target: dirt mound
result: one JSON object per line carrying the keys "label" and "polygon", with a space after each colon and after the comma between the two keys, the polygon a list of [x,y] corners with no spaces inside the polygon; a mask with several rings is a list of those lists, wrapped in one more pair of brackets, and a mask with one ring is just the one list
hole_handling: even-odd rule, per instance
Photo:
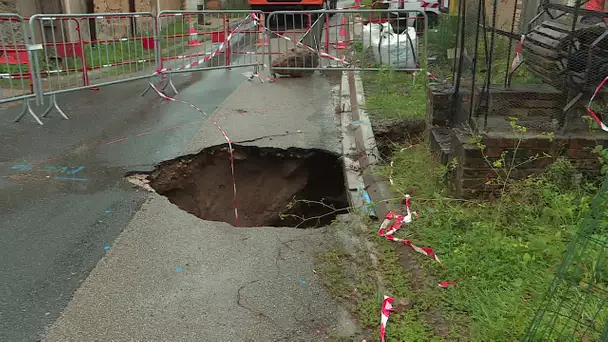
{"label": "dirt mound", "polygon": [[[315,68],[319,66],[320,58],[316,53],[304,48],[296,48],[291,49],[284,53],[278,56],[278,58],[272,63],[272,67],[295,68]],[[282,75],[289,75],[293,77],[301,77],[313,75],[314,70],[280,70],[275,73]]]}

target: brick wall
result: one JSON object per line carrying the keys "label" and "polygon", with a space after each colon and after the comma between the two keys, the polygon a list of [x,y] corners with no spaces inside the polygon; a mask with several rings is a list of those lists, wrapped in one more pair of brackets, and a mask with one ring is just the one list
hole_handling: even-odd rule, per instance
{"label": "brick wall", "polygon": [[[554,134],[551,138],[546,134],[540,134],[551,130],[538,130],[538,126],[548,123],[555,113],[561,112],[562,105],[555,90],[539,85],[515,86],[511,89],[491,88],[490,97],[489,122],[502,122],[502,126],[494,125],[492,129],[480,135],[485,148],[482,152],[476,143],[465,118],[469,116],[465,108],[454,108],[453,93],[448,89],[431,89],[429,93],[429,140],[431,148],[440,155],[443,163],[454,161],[456,166],[452,173],[452,181],[457,196],[466,198],[486,195],[500,188],[495,170],[489,164],[499,159],[502,153],[506,153],[507,169],[512,165],[519,165],[509,177],[513,179],[520,179],[529,175],[542,173],[557,157],[565,157],[584,174],[590,175],[597,174],[601,167],[598,157],[591,151],[598,145],[608,147],[608,138],[604,132],[590,132],[584,127],[573,126],[568,134]],[[530,129],[522,140],[514,133],[507,120],[508,116],[518,117],[519,123]],[[510,102],[511,106],[503,105]]]}
{"label": "brick wall", "polygon": [[579,170],[584,174],[589,175],[597,174],[601,166],[597,155],[591,151],[598,145],[608,146],[608,139],[604,136],[582,135],[556,136],[551,139],[547,136],[537,135],[531,135],[520,141],[512,137],[495,134],[487,134],[483,136],[483,144],[486,148],[482,152],[472,141],[472,136],[466,133],[453,131],[451,144],[452,156],[456,161],[457,166],[454,171],[453,178],[456,194],[461,197],[473,197],[483,195],[493,191],[500,187],[497,181],[496,169],[493,171],[489,164],[500,159],[501,153],[506,153],[507,169],[512,165],[521,165],[511,172],[510,179],[521,179],[530,175],[542,173],[557,157],[561,156],[566,158]]}

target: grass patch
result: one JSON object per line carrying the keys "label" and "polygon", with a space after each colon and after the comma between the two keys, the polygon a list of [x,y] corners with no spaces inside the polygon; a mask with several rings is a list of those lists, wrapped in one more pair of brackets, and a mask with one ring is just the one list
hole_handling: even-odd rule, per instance
{"label": "grass patch", "polygon": [[[379,332],[379,320],[381,303],[384,295],[394,296],[396,310],[391,316],[387,333],[387,339],[395,341],[416,341],[429,340],[433,338],[432,328],[424,317],[424,305],[407,305],[416,296],[410,289],[410,281],[406,272],[400,264],[392,244],[378,239],[374,230],[365,229],[355,232],[353,228],[362,225],[368,227],[372,224],[361,216],[355,215],[355,223],[334,223],[333,228],[338,231],[347,229],[359,239],[363,241],[362,245],[373,245],[372,252],[367,248],[363,247],[350,254],[338,248],[318,255],[318,271],[328,290],[335,298],[339,298],[350,310],[353,315],[357,317],[363,329],[367,340],[378,340]],[[377,258],[377,262],[372,262],[371,254]]]}
{"label": "grass patch", "polygon": [[[336,249],[319,256],[320,272],[330,292],[348,305],[364,327],[376,338],[379,331],[379,313],[382,295],[394,296],[397,311],[391,315],[387,330],[387,341],[513,341],[521,339],[553,278],[568,244],[588,210],[589,204],[597,189],[593,184],[571,183],[576,171],[567,161],[559,160],[542,175],[514,183],[501,199],[493,202],[457,200],[449,197],[444,180],[448,169],[440,165],[423,144],[405,149],[395,149],[393,175],[396,191],[413,193],[414,208],[422,217],[397,233],[398,237],[407,238],[419,246],[431,246],[443,261],[440,266],[430,258],[416,253],[401,245],[378,237],[376,223],[364,222],[368,228],[366,232],[354,233],[373,247],[378,262],[372,262],[369,251],[361,251],[353,255]],[[585,267],[579,276],[585,282],[593,281],[593,267]],[[442,290],[436,284],[447,280],[459,282],[457,287]],[[595,317],[598,332],[608,321],[608,315]],[[599,340],[600,336],[591,335],[587,330],[587,340]],[[578,336],[576,331],[566,331],[566,335]]]}
{"label": "grass patch", "polygon": [[[451,79],[454,67],[454,59],[448,59],[448,50],[456,48],[458,36],[456,36],[459,17],[446,14],[441,14],[436,29],[428,31],[428,55],[436,58],[429,65],[429,70],[441,79]],[[511,41],[511,53],[509,53],[509,38],[495,34],[495,42],[490,81],[491,84],[500,84],[504,83],[507,71],[511,65],[517,41]],[[482,29],[478,39],[478,48],[477,65],[475,75],[477,83],[480,87],[487,78],[488,62],[485,51],[490,49],[491,33],[486,33],[485,40]],[[541,83],[528,69],[525,63],[512,75],[512,84],[530,84]],[[464,43],[465,48],[470,57],[474,58],[476,36],[474,28],[467,27]],[[471,77],[472,70],[470,62],[466,62],[463,67],[469,68],[463,72]]]}
{"label": "grass patch", "polygon": [[391,119],[424,119],[426,116],[427,104],[427,83],[426,78],[419,72],[415,78],[410,73],[392,71],[389,67],[380,71],[365,71],[361,73],[366,99],[365,109],[372,118]]}
{"label": "grass patch", "polygon": [[[408,237],[420,245],[433,247],[447,268],[427,267],[427,276],[443,280],[458,280],[459,286],[436,296],[437,290],[422,289],[419,295],[430,301],[435,297],[440,300],[438,304],[445,315],[459,322],[469,322],[470,340],[505,341],[519,340],[523,335],[562,258],[567,245],[585,214],[596,188],[590,184],[574,185],[570,181],[577,171],[566,161],[559,161],[549,167],[542,176],[514,183],[501,199],[493,202],[475,201],[462,201],[450,198],[443,180],[447,169],[439,165],[424,145],[418,145],[413,148],[396,151],[393,158],[394,168],[393,176],[396,191],[413,191],[415,200],[415,208],[423,217],[406,228]],[[598,317],[600,326],[608,322],[608,317]],[[419,259],[425,257],[412,254],[412,258]]]}

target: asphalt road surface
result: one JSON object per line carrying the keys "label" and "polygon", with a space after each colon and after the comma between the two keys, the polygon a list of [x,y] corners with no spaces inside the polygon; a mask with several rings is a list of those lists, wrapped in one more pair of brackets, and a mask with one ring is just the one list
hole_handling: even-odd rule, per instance
{"label": "asphalt road surface", "polygon": [[[88,315],[103,317],[103,310],[97,307],[106,297],[97,298],[94,294],[108,288],[103,279],[128,279],[129,260],[141,264],[139,271],[153,275],[164,262],[146,263],[155,260],[133,246],[147,246],[146,229],[166,233],[180,233],[187,238],[210,230],[216,234],[217,225],[191,217],[157,195],[134,188],[122,179],[126,171],[149,171],[156,163],[224,141],[206,117],[182,104],[163,101],[153,92],[140,96],[147,83],[140,81],[103,88],[99,91],[83,91],[59,97],[59,104],[71,120],[64,120],[56,113],[43,120],[45,126],[39,126],[26,115],[19,124],[11,121],[20,112],[20,106],[0,110],[0,192],[0,218],[0,341],[37,341],[58,318],[71,300],[73,295],[104,255],[112,255],[74,301],[57,330],[56,340],[69,340],[71,329],[81,330],[112,323],[110,316],[121,317],[109,308],[104,322],[77,321],[79,316],[87,317],[86,309],[95,310]],[[241,69],[212,71],[174,78],[181,99],[195,103],[211,114],[217,109],[217,119],[234,140],[257,140],[253,144],[282,147],[292,146],[324,148],[338,152],[339,134],[335,130],[329,82],[319,74],[304,80],[281,80],[275,84],[256,85],[245,81]],[[270,267],[264,264],[250,266],[251,258],[266,257],[259,250],[271,251],[272,246],[256,245],[238,246],[239,242],[219,235],[220,242],[254,253],[235,261],[235,282],[203,283],[209,286],[200,292],[223,301],[218,292],[233,286],[235,291],[257,271],[260,275]],[[307,305],[318,300],[323,319],[330,319],[336,310],[320,286],[311,284],[301,302]],[[273,285],[291,284],[294,278],[310,276],[311,258],[297,255],[293,258],[300,264],[291,269],[298,274],[282,274]],[[134,296],[119,297],[126,307],[115,306],[115,310],[130,310],[129,301],[153,290],[139,288],[130,282],[119,285]],[[274,244],[277,231],[251,230],[244,239]],[[220,324],[201,336],[221,336],[226,327]],[[188,246],[168,243],[162,249],[167,251],[188,250]],[[215,256],[221,243],[210,240],[206,246]],[[167,338],[200,339],[201,335],[175,334]],[[302,232],[294,229],[280,236],[299,238]],[[242,234],[220,225],[223,233],[233,237]],[[275,289],[282,292],[289,287],[296,294],[303,285],[302,281],[293,289],[288,285]],[[140,336],[132,332],[115,335],[116,340],[129,336]],[[115,241],[124,229],[126,234],[115,248]],[[267,293],[269,285],[264,285],[257,293]],[[318,244],[318,236],[310,238],[313,245]],[[200,286],[201,282],[190,279],[188,283]],[[160,240],[174,240],[174,236],[163,236]],[[211,255],[202,254],[199,258],[211,260]],[[251,115],[242,115],[242,109],[248,109]],[[141,320],[131,324],[136,331]],[[297,325],[298,318],[285,324]],[[173,317],[168,317],[164,323],[176,321]],[[100,338],[90,332],[91,340]],[[34,108],[39,114],[44,108]],[[157,337],[168,332],[165,328]]]}
{"label": "asphalt road surface", "polygon": [[[39,126],[27,116],[19,123],[12,122],[21,106],[13,107],[0,112],[0,192],[0,216],[2,220],[0,234],[0,341],[35,341],[48,325],[52,324],[69,300],[73,292],[105,253],[104,248],[118,236],[144,201],[146,194],[133,189],[123,181],[124,172],[134,170],[149,170],[160,161],[175,157],[197,131],[205,119],[201,114],[183,106],[170,106],[152,92],[140,98],[146,82],[135,82],[103,88],[99,91],[84,91],[60,97],[58,102],[71,120],[64,120],[56,113],[44,120],[45,126]],[[197,102],[212,113],[245,78],[238,72],[218,70],[207,72],[196,82],[190,84],[187,77],[177,83],[178,89],[188,87],[191,93],[196,93]]]}

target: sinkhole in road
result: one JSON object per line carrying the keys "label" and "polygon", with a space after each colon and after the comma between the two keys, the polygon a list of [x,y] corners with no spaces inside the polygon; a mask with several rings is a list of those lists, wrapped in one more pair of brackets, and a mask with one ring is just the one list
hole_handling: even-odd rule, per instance
{"label": "sinkhole in road", "polygon": [[[293,148],[283,149],[233,145],[234,162],[237,193],[237,206],[239,214],[238,227],[254,227],[267,226],[308,228],[319,227],[329,224],[338,215],[347,212],[348,202],[346,194],[344,176],[340,156],[322,150]],[[198,154],[184,156],[162,162],[148,176],[150,186],[158,193],[166,197],[181,209],[205,220],[226,222],[235,225],[233,198],[233,184],[230,166],[229,147],[225,144],[204,149]]]}

